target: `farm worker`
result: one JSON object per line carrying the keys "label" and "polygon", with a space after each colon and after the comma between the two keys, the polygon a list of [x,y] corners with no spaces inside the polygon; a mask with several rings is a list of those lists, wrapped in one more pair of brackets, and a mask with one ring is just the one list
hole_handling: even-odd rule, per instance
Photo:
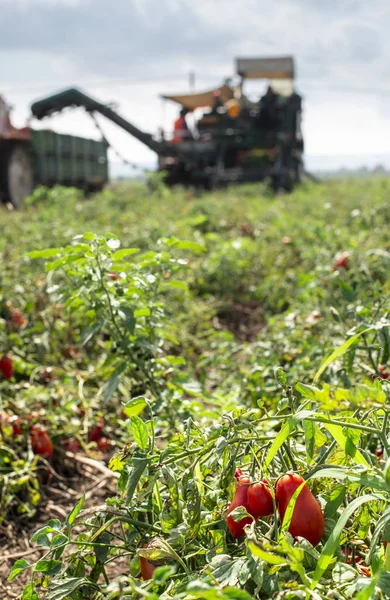
{"label": "farm worker", "polygon": [[185,137],[189,137],[189,129],[185,117],[189,113],[188,109],[184,107],[181,109],[179,118],[174,122],[174,135],[171,143],[181,143]]}

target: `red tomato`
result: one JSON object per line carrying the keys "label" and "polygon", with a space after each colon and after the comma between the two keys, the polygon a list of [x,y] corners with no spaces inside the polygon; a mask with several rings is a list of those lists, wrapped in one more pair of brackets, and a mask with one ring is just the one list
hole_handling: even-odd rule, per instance
{"label": "red tomato", "polygon": [[21,428],[20,426],[22,422],[22,420],[21,418],[14,415],[13,415],[10,420],[11,426],[12,424],[13,434],[16,435],[20,435],[21,433]]}
{"label": "red tomato", "polygon": [[238,522],[234,521],[230,514],[236,507],[242,506],[247,509],[248,507],[248,490],[250,479],[248,476],[243,475],[238,477],[237,485],[234,497],[229,507],[226,520],[229,530],[233,537],[238,538],[244,536],[244,527],[252,522],[251,517],[245,517]]}
{"label": "red tomato", "polygon": [[34,453],[40,455],[45,458],[51,458],[53,454],[53,446],[49,436],[45,430],[36,425],[34,425],[31,430],[31,438],[32,448]]}
{"label": "red tomato", "polygon": [[14,308],[11,312],[8,321],[17,327],[21,327],[25,324],[25,320],[20,310]]}
{"label": "red tomato", "polygon": [[79,441],[76,439],[68,439],[70,440],[66,440],[64,444],[65,449],[70,452],[75,453],[79,452],[81,447]]}
{"label": "red tomato", "polygon": [[382,379],[388,379],[390,375],[388,371],[386,371],[386,366],[379,364],[378,367],[378,372],[379,372]]}
{"label": "red tomato", "polygon": [[[324,518],[321,508],[318,502],[306,484],[301,491],[296,501],[289,529],[289,531],[294,538],[298,537],[302,537],[306,539],[314,546],[318,544],[322,537],[325,525]],[[299,474],[287,474],[278,479],[276,485],[275,494],[280,520],[283,521],[289,501],[298,487],[305,481]]]}
{"label": "red tomato", "polygon": [[110,271],[109,275],[111,280],[113,281],[117,281],[120,280],[120,277],[116,271]]}
{"label": "red tomato", "polygon": [[89,441],[97,442],[100,438],[103,430],[104,424],[103,419],[104,418],[100,417],[98,419],[98,423],[95,425],[90,429],[88,437]]}
{"label": "red tomato", "polygon": [[266,516],[272,515],[274,512],[273,500],[272,495],[266,481],[264,479],[263,482],[253,484],[248,487],[248,512],[256,519]]}
{"label": "red tomato", "polygon": [[342,268],[343,269],[349,269],[349,263],[348,259],[350,255],[349,254],[348,252],[344,252],[341,256],[338,257],[335,264],[335,268],[338,269]]}
{"label": "red tomato", "polygon": [[141,556],[140,557],[140,564],[141,576],[144,581],[152,579],[153,575],[154,572],[156,567],[145,558]]}
{"label": "red tomato", "polygon": [[6,354],[5,353],[0,360],[0,374],[1,372],[3,378],[7,380],[11,379],[13,375],[13,361],[11,357]]}
{"label": "red tomato", "polygon": [[105,437],[101,437],[97,442],[98,449],[103,452],[108,451],[112,448],[112,443],[109,439]]}

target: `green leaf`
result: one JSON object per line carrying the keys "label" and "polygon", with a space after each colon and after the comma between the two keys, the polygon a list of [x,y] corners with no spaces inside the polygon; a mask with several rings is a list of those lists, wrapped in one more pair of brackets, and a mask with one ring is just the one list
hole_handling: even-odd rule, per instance
{"label": "green leaf", "polygon": [[317,372],[314,378],[314,383],[318,382],[321,376],[330,364],[342,356],[352,345],[356,343],[359,338],[364,334],[375,329],[377,327],[370,327],[358,333],[346,341],[331,354],[323,363],[320,368]]}
{"label": "green leaf", "polygon": [[24,589],[21,598],[21,600],[39,600],[39,598],[34,588],[34,584],[28,584]]}
{"label": "green leaf", "polygon": [[82,586],[88,586],[89,589],[98,590],[100,589],[99,586],[86,579],[83,577],[74,577],[70,578],[63,579],[58,583],[54,583],[50,588],[50,594],[48,597],[49,600],[62,600],[69,597]]}
{"label": "green leaf", "polygon": [[82,496],[82,497],[66,519],[66,524],[69,528],[70,527],[72,526],[83,507],[85,500],[85,495]]}
{"label": "green leaf", "polygon": [[206,247],[202,245],[192,241],[181,241],[176,243],[174,247],[178,249],[188,250],[201,253],[206,251]]}
{"label": "green leaf", "polygon": [[354,461],[356,464],[360,464],[369,467],[370,465],[361,453],[353,443],[352,443],[350,438],[345,435],[341,426],[327,423],[323,423],[323,425],[337,442],[344,450]]}
{"label": "green leaf", "polygon": [[151,314],[151,312],[149,308],[141,308],[143,309],[138,309],[134,310],[134,317],[149,317]]}
{"label": "green leaf", "polygon": [[61,569],[62,561],[56,560],[39,560],[35,565],[34,572],[39,572],[51,577],[58,573]]}
{"label": "green leaf", "polygon": [[[373,579],[369,579],[368,578],[366,587],[364,587],[359,591],[355,597],[355,600],[372,600],[376,587],[378,583],[376,578]],[[388,586],[390,583],[389,581],[388,584],[384,590],[382,591],[386,592],[389,588]]]}
{"label": "green leaf", "polygon": [[134,457],[132,461],[132,466],[129,473],[126,488],[126,502],[129,504],[131,501],[138,483],[148,463],[148,459],[144,457]]}
{"label": "green leaf", "polygon": [[338,485],[332,489],[329,499],[325,507],[324,514],[326,518],[330,518],[336,515],[338,510],[343,503],[346,496],[346,487],[343,485]]}
{"label": "green leaf", "polygon": [[145,398],[141,396],[133,398],[124,405],[123,411],[127,417],[131,417],[134,415],[138,415],[142,413],[145,409],[147,405]]}
{"label": "green leaf", "polygon": [[101,544],[105,544],[105,546],[94,546],[94,551],[98,561],[102,564],[106,561],[108,554],[110,550],[111,537],[108,532],[103,532],[96,538],[95,542]]}
{"label": "green leaf", "polygon": [[86,344],[95,334],[101,330],[104,324],[104,321],[98,321],[86,329],[82,331],[81,335],[80,336],[80,343],[82,346]]}
{"label": "green leaf", "polygon": [[123,323],[123,324],[125,328],[129,333],[133,333],[135,328],[136,321],[133,310],[130,307],[122,306],[118,309],[118,314]]}
{"label": "green leaf", "polygon": [[172,288],[176,289],[189,293],[189,289],[186,283],[183,282],[178,280],[170,280],[172,281],[164,282],[164,287],[167,288]]}
{"label": "green leaf", "polygon": [[352,287],[348,284],[345,282],[341,280],[338,281],[339,285],[344,299],[348,301],[348,302],[352,302],[357,299],[356,298],[356,294]]}
{"label": "green leaf", "polygon": [[111,375],[108,380],[100,389],[98,393],[98,397],[99,396],[103,395],[103,405],[107,404],[113,395],[116,391],[121,381],[123,373],[126,368],[126,364],[120,364]]}
{"label": "green leaf", "polygon": [[63,248],[48,248],[50,249],[41,250],[37,250],[27,253],[26,256],[31,259],[48,259],[53,258],[63,253]]}
{"label": "green leaf", "polygon": [[[241,584],[245,584],[250,575],[249,571],[247,567],[245,558],[232,558],[231,556],[224,554],[219,554],[212,558],[209,568],[213,576],[223,588],[238,586]],[[242,578],[244,568],[245,572],[244,582]]]}
{"label": "green leaf", "polygon": [[126,249],[118,250],[113,254],[111,258],[113,262],[119,262],[123,260],[123,259],[133,255],[139,252],[139,248],[128,248]]}
{"label": "green leaf", "polygon": [[24,559],[18,559],[13,565],[10,573],[8,577],[8,581],[10,581],[17,577],[21,572],[31,567],[33,565],[31,565]]}
{"label": "green leaf", "polygon": [[287,563],[285,558],[277,555],[262,548],[256,544],[252,541],[248,541],[248,547],[250,551],[254,556],[271,565],[277,566],[278,565],[286,565]]}
{"label": "green leaf", "polygon": [[132,432],[134,436],[134,440],[143,451],[147,450],[149,443],[149,435],[147,426],[141,418],[135,415],[130,417],[130,424]]}
{"label": "green leaf", "polygon": [[383,478],[371,473],[364,472],[358,473],[342,467],[331,467],[329,468],[324,468],[312,474],[308,479],[315,478],[332,478],[352,483],[356,483],[365,487],[368,487],[374,490],[389,492],[389,485],[387,485]]}
{"label": "green leaf", "polygon": [[267,469],[270,464],[275,457],[278,451],[291,433],[295,431],[296,427],[296,420],[291,417],[283,427],[274,440],[266,455],[264,463],[264,468]]}
{"label": "green leaf", "polygon": [[306,385],[302,383],[297,383],[295,387],[295,388],[304,398],[309,399],[315,401],[317,400],[317,394],[322,392],[319,389],[313,386]]}
{"label": "green leaf", "polygon": [[114,472],[122,472],[125,464],[122,460],[120,456],[113,456],[109,462],[108,467]]}
{"label": "green leaf", "polygon": [[364,495],[357,498],[353,501],[345,508],[336,525],[330,535],[325,545],[321,554],[312,580],[311,589],[315,589],[323,574],[329,566],[337,549],[342,531],[355,510],[365,503],[372,501],[377,501],[377,497],[373,495]]}
{"label": "green leaf", "polygon": [[307,485],[305,480],[294,492],[289,501],[287,507],[283,520],[281,528],[281,532],[288,532],[291,522],[296,502],[299,496],[303,489]]}
{"label": "green leaf", "polygon": [[305,435],[305,442],[307,457],[310,463],[313,459],[316,445],[315,446],[316,438],[316,423],[311,421],[303,421],[303,427]]}

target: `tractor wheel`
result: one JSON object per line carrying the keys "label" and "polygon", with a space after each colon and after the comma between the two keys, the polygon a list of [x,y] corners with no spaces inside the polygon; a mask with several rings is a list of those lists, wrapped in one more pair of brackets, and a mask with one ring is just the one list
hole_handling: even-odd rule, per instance
{"label": "tractor wheel", "polygon": [[17,145],[12,147],[6,156],[5,165],[5,201],[11,203],[15,209],[21,208],[24,198],[30,195],[33,189],[33,173],[30,155],[28,148],[21,145]]}

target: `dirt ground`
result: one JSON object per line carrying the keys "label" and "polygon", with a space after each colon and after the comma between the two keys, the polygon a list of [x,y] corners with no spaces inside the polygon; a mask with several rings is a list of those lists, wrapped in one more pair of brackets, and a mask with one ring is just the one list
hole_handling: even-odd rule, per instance
{"label": "dirt ground", "polygon": [[113,473],[100,462],[82,455],[74,455],[67,453],[61,473],[51,468],[47,482],[41,486],[41,499],[38,511],[33,519],[11,519],[0,525],[0,600],[12,600],[20,597],[24,586],[30,581],[30,572],[26,571],[12,581],[6,581],[14,562],[22,557],[29,562],[35,562],[45,551],[29,541],[34,532],[48,523],[49,519],[56,518],[61,521],[65,520],[67,516],[85,492],[86,498],[84,509],[101,506],[107,497],[115,495],[117,474]]}

